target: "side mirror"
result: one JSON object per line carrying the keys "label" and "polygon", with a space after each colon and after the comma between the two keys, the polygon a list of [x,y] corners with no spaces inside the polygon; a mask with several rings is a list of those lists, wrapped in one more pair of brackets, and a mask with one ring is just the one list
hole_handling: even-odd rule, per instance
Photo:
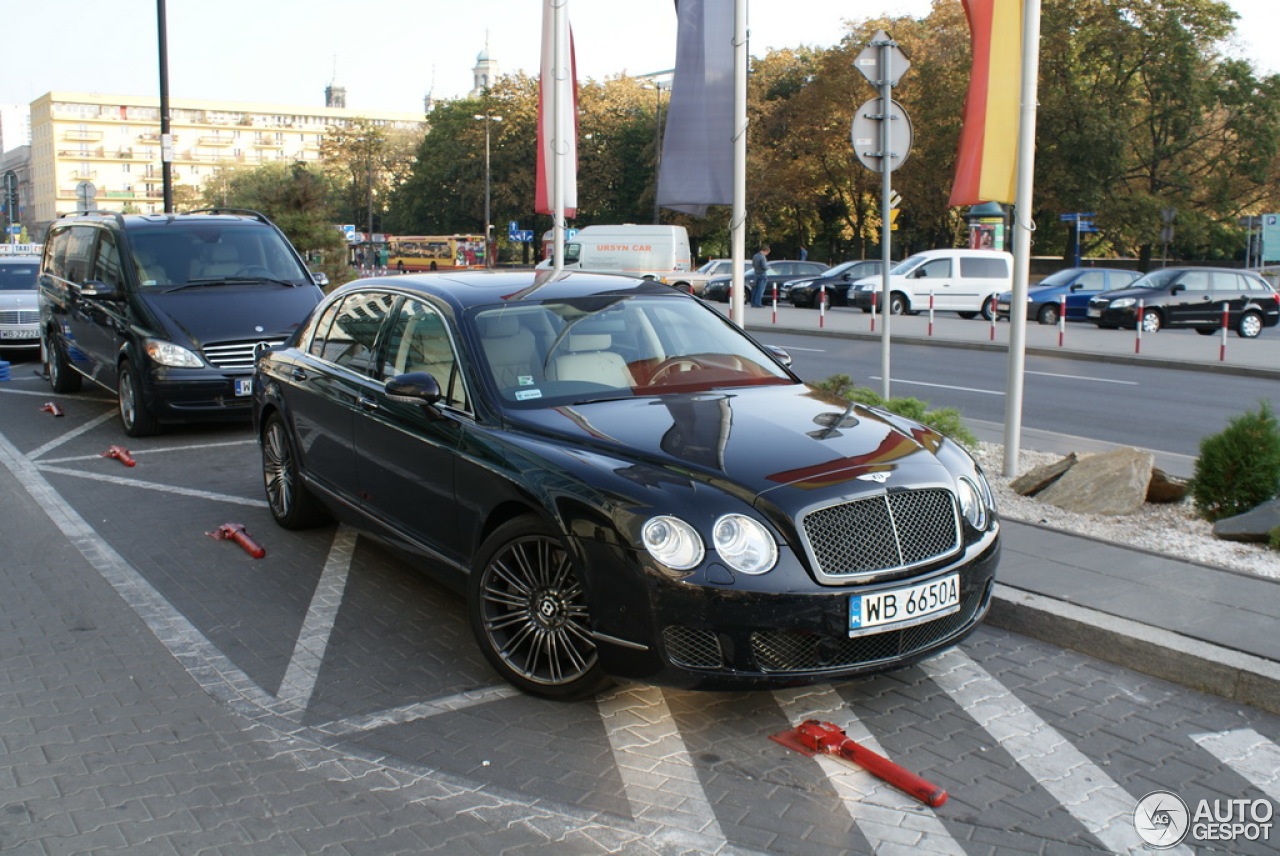
{"label": "side mirror", "polygon": [[409,404],[435,405],[442,397],[438,382],[431,374],[424,372],[411,372],[390,378],[384,385],[385,394],[392,400]]}
{"label": "side mirror", "polygon": [[792,364],[792,359],[788,352],[777,346],[769,345],[764,345],[764,347],[776,360],[784,366],[790,368]]}
{"label": "side mirror", "polygon": [[1069,291],[1074,292],[1080,291],[1083,287],[1082,283],[1077,282],[1072,284],[1069,288]]}
{"label": "side mirror", "polygon": [[314,283],[320,287],[325,287],[329,285],[329,279],[326,273],[322,272],[311,272],[311,277]]}
{"label": "side mirror", "polygon": [[1185,284],[1180,283],[1176,283],[1171,286],[1169,293],[1172,295],[1175,295],[1181,292],[1186,290]]}
{"label": "side mirror", "polygon": [[82,297],[91,297],[103,300],[110,300],[117,301],[121,299],[121,291],[116,285],[109,285],[103,282],[95,280],[90,280],[82,285],[80,291]]}

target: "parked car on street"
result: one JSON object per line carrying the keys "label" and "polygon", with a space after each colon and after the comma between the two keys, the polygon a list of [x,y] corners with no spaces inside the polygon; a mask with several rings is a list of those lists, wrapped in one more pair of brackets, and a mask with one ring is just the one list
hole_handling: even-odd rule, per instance
{"label": "parked car on street", "polygon": [[704,302],[656,282],[577,272],[539,282],[531,272],[491,271],[367,278],[336,289],[286,344],[260,351],[253,391],[268,508],[281,527],[300,528],[336,516],[398,548],[412,562],[462,590],[474,637],[492,667],[511,684],[534,695],[565,699],[593,695],[613,676],[687,687],[789,686],[899,667],[949,647],[972,631],[988,608],[999,551],[999,525],[988,482],[963,447],[921,423],[832,397],[800,381],[774,355]]}
{"label": "parked car on street", "polygon": [[1224,306],[1227,312],[1227,326],[1244,338],[1256,338],[1264,327],[1275,326],[1280,320],[1280,296],[1264,279],[1252,271],[1209,267],[1170,267],[1150,272],[1133,283],[1129,288],[1104,293],[1089,300],[1087,318],[1101,328],[1136,327],[1140,322],[1143,332],[1152,333],[1164,328],[1192,328],[1205,336],[1222,329]]}
{"label": "parked car on street", "polygon": [[[772,288],[776,285],[780,287],[787,281],[801,277],[817,275],[828,269],[828,265],[818,262],[791,260],[774,260],[767,263],[766,289],[764,298],[766,303],[772,301]],[[728,303],[733,276],[725,275],[709,279],[703,293],[704,299]],[[744,276],[747,291],[746,296],[748,303],[751,289],[754,283],[753,275],[748,269]],[[783,299],[780,293],[779,300]]]}
{"label": "parked car on street", "polygon": [[799,307],[817,308],[820,296],[825,291],[828,306],[848,306],[848,294],[850,285],[857,280],[872,276],[880,275],[883,265],[882,260],[853,260],[844,262],[828,269],[817,276],[792,280],[784,284],[783,288],[792,305]]}
{"label": "parked car on street", "polygon": [[[1066,304],[1066,321],[1085,321],[1089,299],[1103,292],[1124,288],[1140,277],[1140,271],[1108,268],[1067,268],[1053,273],[1038,282],[1029,284],[1026,306],[1026,318],[1049,326],[1058,323],[1064,296]],[[1012,292],[1004,292],[997,297],[996,304],[997,317],[1002,320],[1009,319]]]}
{"label": "parked car on street", "polygon": [[37,281],[40,259],[35,256],[16,256],[0,256],[0,350],[35,350],[39,348],[39,333],[37,291]]}
{"label": "parked car on street", "polygon": [[[998,294],[1012,290],[1012,254],[1005,252],[986,249],[936,249],[914,254],[890,269],[890,292],[888,310],[892,315],[928,311],[932,299],[934,309],[941,311],[955,311],[963,318],[973,318],[980,314],[990,321],[995,311],[995,299]],[[869,311],[874,300],[879,300],[883,285],[882,278],[857,280],[851,287],[849,293],[852,304]]]}
{"label": "parked car on street", "polygon": [[39,278],[39,327],[48,378],[56,393],[77,392],[85,378],[117,396],[120,420],[127,436],[149,436],[171,421],[250,420],[254,351],[260,345],[284,342],[321,298],[323,274],[311,274],[284,234],[261,213],[240,211],[208,211],[183,214],[127,215],[105,212],[66,217],[49,227]]}
{"label": "parked car on street", "polygon": [[[689,274],[687,278],[693,294],[698,295],[703,295],[707,282],[711,279],[726,276],[731,276],[733,271],[732,260],[728,259],[713,259],[706,262],[695,271]],[[739,264],[742,269],[747,270],[748,262],[744,261]]]}

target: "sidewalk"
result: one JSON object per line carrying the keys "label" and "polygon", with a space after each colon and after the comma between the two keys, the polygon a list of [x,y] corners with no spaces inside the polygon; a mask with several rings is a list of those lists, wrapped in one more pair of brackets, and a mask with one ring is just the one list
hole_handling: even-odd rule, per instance
{"label": "sidewalk", "polygon": [[[1138,671],[1280,714],[1280,582],[1164,556],[1007,519],[1003,524],[1003,553],[989,623]],[[1189,330],[1168,330],[1138,338],[1133,330],[1101,330],[1086,323],[1068,323],[1059,346],[1060,329],[1027,322],[1027,354],[1139,364],[1280,379],[1280,328],[1267,328],[1258,339],[1245,340],[1235,334],[1203,336]],[[890,342],[1008,350],[1011,324],[997,323],[993,342],[990,321],[960,319],[953,313],[937,313],[931,322],[926,315],[890,318]],[[822,319],[816,310],[783,307],[747,308],[746,329],[759,338],[770,330],[880,339],[882,318],[871,332],[871,315],[846,307],[830,308]]]}

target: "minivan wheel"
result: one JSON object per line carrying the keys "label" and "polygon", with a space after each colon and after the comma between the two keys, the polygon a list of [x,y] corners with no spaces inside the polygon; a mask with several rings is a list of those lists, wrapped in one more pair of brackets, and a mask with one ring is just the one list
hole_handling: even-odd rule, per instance
{"label": "minivan wheel", "polygon": [[910,307],[905,295],[894,291],[890,296],[889,301],[889,310],[891,315],[905,315],[910,311]]}
{"label": "minivan wheel", "polygon": [[610,684],[600,665],[595,641],[591,635],[586,598],[576,564],[560,538],[537,517],[527,516],[511,520],[496,529],[482,546],[468,579],[467,608],[472,630],[486,659],[505,680],[526,693],[556,700],[574,700],[593,696]]}
{"label": "minivan wheel", "polygon": [[988,297],[983,301],[980,313],[982,317],[985,321],[991,321],[995,315],[996,309],[996,301],[994,297]]}
{"label": "minivan wheel", "polygon": [[81,389],[82,381],[82,376],[71,367],[62,346],[57,338],[46,335],[44,341],[44,351],[46,359],[46,372],[53,391],[59,393],[75,393]]}
{"label": "minivan wheel", "polygon": [[1141,328],[1143,333],[1154,333],[1160,331],[1162,324],[1162,319],[1160,313],[1154,309],[1145,309],[1141,318]]}
{"label": "minivan wheel", "polygon": [[121,362],[118,379],[118,405],[120,417],[126,434],[132,437],[142,437],[154,435],[160,431],[159,422],[147,408],[144,402],[140,378],[128,360]]}
{"label": "minivan wheel", "polygon": [[1052,303],[1047,303],[1041,307],[1037,315],[1038,322],[1043,325],[1053,325],[1058,323],[1059,319],[1059,309],[1057,305]]}
{"label": "minivan wheel", "polygon": [[1259,313],[1250,311],[1243,314],[1238,322],[1237,329],[1238,336],[1245,338],[1256,338],[1260,333],[1263,327],[1263,321],[1262,317]]}

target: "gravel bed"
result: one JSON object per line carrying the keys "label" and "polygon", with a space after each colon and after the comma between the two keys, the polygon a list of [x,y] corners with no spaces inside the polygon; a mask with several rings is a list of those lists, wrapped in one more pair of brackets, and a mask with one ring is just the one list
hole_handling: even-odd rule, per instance
{"label": "gravel bed", "polygon": [[[1071,512],[1033,498],[1020,496],[1009,488],[1010,479],[999,475],[1003,469],[1003,445],[981,442],[975,456],[988,476],[1001,517],[1039,525],[1206,564],[1280,580],[1280,553],[1262,544],[1248,544],[1218,539],[1212,533],[1212,525],[1198,517],[1190,500],[1168,504],[1147,503],[1135,514],[1120,516],[1093,515]],[[1019,450],[1018,473],[1025,473],[1032,468],[1061,459],[1057,454]]]}

